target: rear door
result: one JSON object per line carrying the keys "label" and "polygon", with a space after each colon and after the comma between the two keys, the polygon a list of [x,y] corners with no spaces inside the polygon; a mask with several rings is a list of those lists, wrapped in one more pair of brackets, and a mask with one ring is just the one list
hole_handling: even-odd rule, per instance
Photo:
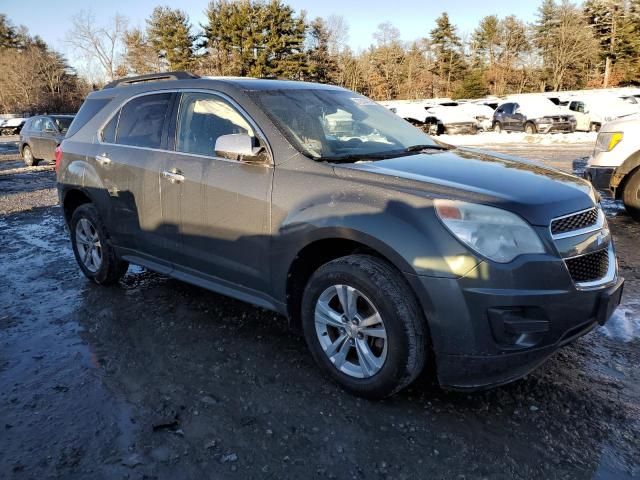
{"label": "rear door", "polygon": [[166,147],[168,122],[176,93],[167,92],[146,94],[133,98],[118,111],[102,129],[95,163],[109,196],[110,204],[106,211],[111,232],[118,246],[130,249],[131,253],[153,261],[161,260],[163,265],[170,265],[171,244],[177,237],[177,231],[174,227],[167,229],[163,222],[159,183],[159,174],[167,155]]}
{"label": "rear door", "polygon": [[[175,138],[175,150],[164,164],[161,186],[164,221],[180,231],[180,244],[173,256],[176,270],[182,270],[191,275],[211,276],[260,291],[268,290],[269,267],[268,256],[270,221],[270,205],[273,170],[270,157],[260,164],[222,158],[215,154],[215,142],[220,135],[243,133],[248,134],[266,146],[265,142],[246,113],[230,99],[214,93],[183,92],[176,117]],[[177,182],[171,174],[181,176]]]}
{"label": "rear door", "polygon": [[54,123],[51,118],[46,117],[43,121],[43,127],[40,139],[40,149],[41,149],[39,158],[46,160],[55,160],[55,149],[58,144],[58,138],[60,133],[57,127]]}

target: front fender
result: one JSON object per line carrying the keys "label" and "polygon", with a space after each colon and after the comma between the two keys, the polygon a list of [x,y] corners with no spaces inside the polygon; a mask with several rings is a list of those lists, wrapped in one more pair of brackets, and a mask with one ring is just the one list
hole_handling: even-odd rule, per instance
{"label": "front fender", "polygon": [[613,172],[610,183],[611,190],[615,192],[616,198],[620,198],[622,191],[617,189],[623,182],[625,178],[629,174],[636,169],[640,167],[640,150],[631,155],[619,166]]}
{"label": "front fender", "polygon": [[365,195],[358,195],[357,198],[332,198],[328,201],[315,202],[288,215],[276,233],[274,253],[289,266],[301,249],[313,242],[324,239],[346,239],[359,242],[378,252],[406,274],[453,278],[460,277],[475,267],[480,261],[458,242],[442,225],[435,215],[432,202],[423,198],[395,196],[391,199],[369,198]]}

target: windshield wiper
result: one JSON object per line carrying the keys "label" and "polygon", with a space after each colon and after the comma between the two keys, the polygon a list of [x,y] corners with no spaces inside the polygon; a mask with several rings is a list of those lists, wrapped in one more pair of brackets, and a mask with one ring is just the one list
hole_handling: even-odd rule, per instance
{"label": "windshield wiper", "polygon": [[415,145],[407,147],[404,151],[407,152],[417,152],[425,150],[447,150],[448,148],[440,145],[428,144],[418,144],[420,145]]}

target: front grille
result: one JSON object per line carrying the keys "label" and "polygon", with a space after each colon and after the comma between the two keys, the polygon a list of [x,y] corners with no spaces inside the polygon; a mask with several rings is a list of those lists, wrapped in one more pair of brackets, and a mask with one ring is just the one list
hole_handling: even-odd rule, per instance
{"label": "front grille", "polygon": [[595,225],[598,220],[598,210],[595,208],[573,215],[554,220],[551,222],[551,231],[553,235],[564,233],[589,227]]}
{"label": "front grille", "polygon": [[564,261],[574,282],[578,283],[594,281],[598,280],[606,276],[609,268],[609,257],[607,248],[596,252],[577,257],[571,258]]}

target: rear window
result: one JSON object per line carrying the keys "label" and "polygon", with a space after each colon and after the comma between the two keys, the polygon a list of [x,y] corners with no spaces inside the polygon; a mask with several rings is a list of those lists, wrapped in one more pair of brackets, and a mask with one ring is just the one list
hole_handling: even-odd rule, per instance
{"label": "rear window", "polygon": [[66,137],[70,137],[76,133],[110,102],[111,98],[102,99],[86,99],[68,129]]}

